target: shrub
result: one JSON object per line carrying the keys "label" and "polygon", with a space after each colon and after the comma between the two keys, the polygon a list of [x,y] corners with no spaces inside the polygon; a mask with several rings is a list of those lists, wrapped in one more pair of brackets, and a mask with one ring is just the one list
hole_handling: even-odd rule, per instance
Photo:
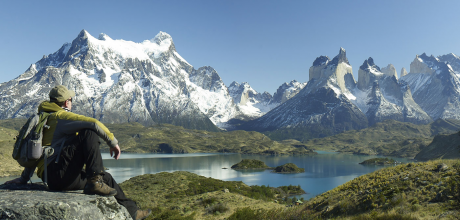
{"label": "shrub", "polygon": [[244,207],[246,208],[238,209],[233,213],[233,214],[228,217],[228,220],[249,220],[258,219],[262,219],[262,215],[261,211],[255,211],[248,207]]}
{"label": "shrub", "polygon": [[208,198],[201,201],[201,204],[205,207],[212,204],[217,202],[217,199],[213,197],[212,198]]}
{"label": "shrub", "polygon": [[229,208],[223,204],[222,203],[218,203],[220,204],[213,205],[207,208],[206,211],[209,214],[216,214],[223,213],[229,210]]}

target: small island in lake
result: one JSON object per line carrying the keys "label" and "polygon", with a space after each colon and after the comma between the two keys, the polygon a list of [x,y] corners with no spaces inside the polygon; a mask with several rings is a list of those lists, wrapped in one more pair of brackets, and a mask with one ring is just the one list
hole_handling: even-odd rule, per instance
{"label": "small island in lake", "polygon": [[362,162],[359,164],[368,165],[388,165],[399,164],[402,162],[399,162],[393,159],[385,158],[371,158],[373,159],[369,159]]}
{"label": "small island in lake", "polygon": [[253,159],[244,159],[238,163],[233,165],[231,168],[234,169],[271,169],[265,163],[259,160]]}
{"label": "small island in lake", "polygon": [[277,173],[301,173],[305,172],[305,169],[303,168],[298,168],[295,164],[291,163],[287,163],[287,164],[282,165],[275,168],[272,172]]}

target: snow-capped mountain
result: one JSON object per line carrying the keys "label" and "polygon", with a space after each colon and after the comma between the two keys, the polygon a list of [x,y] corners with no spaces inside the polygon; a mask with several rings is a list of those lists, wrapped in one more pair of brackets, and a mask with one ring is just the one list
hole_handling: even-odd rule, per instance
{"label": "snow-capped mountain", "polygon": [[247,120],[248,119],[254,119],[259,117],[296,95],[307,83],[300,83],[294,80],[289,83],[283,83],[276,91],[273,96],[267,92],[259,93],[255,90],[246,82],[240,84],[236,81],[232,82],[228,88],[229,93],[235,103],[243,114],[236,118]]}
{"label": "snow-capped mountain", "polygon": [[417,56],[410,65],[410,72],[401,78],[401,80],[407,82],[411,90],[414,101],[434,120],[439,118],[446,119],[460,119],[460,83],[458,71],[454,70],[451,64],[457,68],[458,61],[459,61],[458,57],[453,54],[442,56],[437,58],[433,56],[428,57],[425,53]]}
{"label": "snow-capped mountain", "polygon": [[310,79],[306,86],[296,95],[264,115],[257,119],[248,122],[240,126],[240,129],[262,131],[273,130],[283,128],[292,128],[297,129],[323,131],[328,130],[324,133],[334,134],[353,129],[359,129],[367,127],[368,121],[363,112],[352,103],[348,97],[354,97],[348,88],[355,87],[355,81],[352,73],[352,69],[347,59],[345,50],[341,48],[338,55],[331,60],[326,56],[319,57],[314,61],[312,66],[309,71]]}
{"label": "snow-capped mountain", "polygon": [[369,121],[369,125],[389,119],[401,121],[410,122],[417,124],[423,124],[430,123],[432,120],[413,100],[410,89],[405,82],[398,82],[397,75],[394,67],[390,64],[385,68],[381,70],[374,62],[374,61],[370,56],[360,67],[358,73],[358,79],[357,88],[353,89],[352,92],[357,98],[353,100],[353,103],[357,105],[366,115]]}
{"label": "snow-capped mountain", "polygon": [[416,123],[428,123],[439,118],[448,119],[460,119],[460,58],[453,53],[437,57],[424,55],[417,56],[410,65],[410,74],[402,67],[399,79],[394,66],[390,64],[380,70],[372,58],[366,59],[358,71],[358,82],[354,79],[352,68],[346,56],[346,51],[340,47],[339,54],[332,59],[326,56],[319,56],[309,68],[309,83],[300,83],[295,80],[281,85],[273,95],[266,92],[258,93],[246,82],[240,84],[234,81],[228,88],[223,82],[216,70],[208,66],[196,69],[177,53],[171,36],[161,31],[155,38],[138,43],[121,40],[114,40],[102,33],[97,39],[84,30],[70,43],[66,43],[56,52],[42,58],[14,80],[0,84],[0,119],[26,117],[35,111],[40,102],[48,99],[49,90],[56,85],[61,84],[76,92],[72,111],[110,123],[139,122],[144,124],[167,123],[178,125],[188,128],[214,130],[220,128],[264,131],[285,128],[298,128],[302,131],[315,131],[321,136],[334,134],[353,129],[360,129],[387,119]]}
{"label": "snow-capped mountain", "polygon": [[257,118],[264,114],[276,106],[273,105],[269,106],[269,102],[272,98],[272,95],[267,92],[259,93],[252,88],[246,81],[241,84],[235,81],[233,81],[228,88],[229,94],[233,98],[233,102],[237,105],[241,112],[245,112],[244,117],[239,119],[252,119]]}
{"label": "snow-capped mountain", "polygon": [[76,92],[74,111],[110,123],[130,122],[134,121],[146,124],[161,123],[169,123],[191,128],[216,130],[215,124],[224,123],[239,113],[226,87],[215,70],[210,67],[202,67],[197,70],[177,53],[171,36],[161,31],[155,38],[139,43],[121,40],[114,40],[103,33],[96,39],[83,29],[73,42],[64,44],[57,52],[44,57],[36,63],[31,65],[26,72],[10,82],[0,84],[0,118],[26,117],[35,111],[40,101],[48,99],[48,91],[57,84],[62,84]]}
{"label": "snow-capped mountain", "polygon": [[451,67],[457,75],[460,75],[460,57],[452,53],[449,54],[436,57],[440,60],[438,61],[440,61],[450,65]]}
{"label": "snow-capped mountain", "polygon": [[295,96],[301,90],[305,87],[307,83],[301,83],[294,80],[289,83],[286,82],[281,85],[274,94],[269,103],[273,105],[273,104],[278,105],[283,103],[289,99]]}

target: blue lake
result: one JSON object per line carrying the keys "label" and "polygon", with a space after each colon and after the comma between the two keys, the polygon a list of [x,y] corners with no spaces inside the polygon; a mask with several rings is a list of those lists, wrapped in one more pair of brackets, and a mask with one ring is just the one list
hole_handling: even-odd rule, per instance
{"label": "blue lake", "polygon": [[[365,166],[358,164],[365,160],[377,157],[375,156],[370,156],[343,154],[318,151],[319,155],[309,156],[268,156],[252,155],[230,154],[128,154],[126,153],[122,154],[119,160],[112,159],[109,154],[103,154],[104,166],[110,169],[107,171],[112,174],[117,182],[122,182],[134,176],[145,174],[153,174],[161,172],[188,171],[202,176],[209,177],[226,181],[241,181],[248,185],[267,185],[275,187],[286,185],[299,185],[308,193],[301,196],[305,199],[308,199],[339,186],[355,178],[382,168],[381,166]],[[241,161],[243,159],[256,159],[265,162],[268,166],[273,167],[279,166],[288,163],[294,163],[299,167],[305,169],[305,173],[295,174],[281,174],[271,173],[270,170],[254,171],[238,171],[230,169],[231,166]],[[405,163],[411,161],[401,158],[392,158],[398,161]],[[0,184],[8,180],[13,178],[0,178]],[[38,181],[36,177],[32,179]]]}

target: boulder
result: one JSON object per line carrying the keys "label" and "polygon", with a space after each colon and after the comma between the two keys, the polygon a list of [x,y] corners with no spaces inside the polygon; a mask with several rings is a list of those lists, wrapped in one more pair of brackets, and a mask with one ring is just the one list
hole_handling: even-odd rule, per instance
{"label": "boulder", "polygon": [[83,194],[81,190],[79,191],[54,192],[44,190],[44,187],[36,184],[29,184],[25,185],[0,185],[0,219],[64,219],[132,219],[126,208],[119,204],[114,197],[106,197],[95,195],[89,195]]}

